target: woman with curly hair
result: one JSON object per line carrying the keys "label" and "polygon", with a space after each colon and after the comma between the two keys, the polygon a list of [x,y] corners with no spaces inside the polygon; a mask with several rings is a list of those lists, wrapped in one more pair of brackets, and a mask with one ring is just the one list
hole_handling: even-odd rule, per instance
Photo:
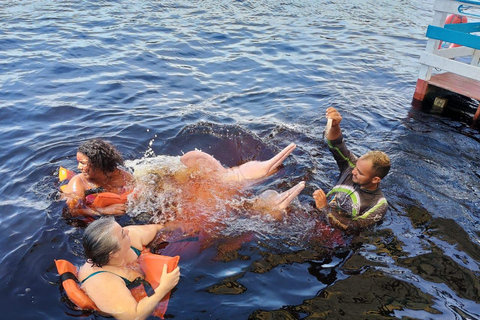
{"label": "woman with curly hair", "polygon": [[[64,191],[67,196],[67,201],[71,214],[75,216],[81,215],[85,216],[100,215],[120,215],[125,213],[127,208],[126,201],[126,196],[133,188],[133,178],[130,173],[120,168],[124,163],[123,158],[117,149],[110,143],[100,139],[91,139],[81,144],[77,151],[78,168],[81,172],[73,177],[69,182]],[[110,194],[122,196],[125,200],[113,201],[114,203],[104,206],[97,205],[95,201],[99,194]]]}

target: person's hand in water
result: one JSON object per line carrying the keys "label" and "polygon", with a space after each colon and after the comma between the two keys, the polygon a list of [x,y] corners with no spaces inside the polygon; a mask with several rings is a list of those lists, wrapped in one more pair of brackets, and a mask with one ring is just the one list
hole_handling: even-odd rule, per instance
{"label": "person's hand in water", "polygon": [[103,215],[122,215],[126,213],[127,209],[127,204],[121,203],[117,204],[113,204],[103,208],[95,208],[95,210],[98,214]]}
{"label": "person's hand in water", "polygon": [[327,199],[325,194],[323,190],[321,189],[317,189],[313,194],[313,199],[314,197],[316,207],[317,209],[321,209],[327,206]]}

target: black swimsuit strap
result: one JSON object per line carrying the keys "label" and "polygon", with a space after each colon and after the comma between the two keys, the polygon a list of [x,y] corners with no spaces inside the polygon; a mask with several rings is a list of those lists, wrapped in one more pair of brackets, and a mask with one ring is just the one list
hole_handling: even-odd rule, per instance
{"label": "black swimsuit strap", "polygon": [[99,193],[104,192],[104,188],[102,187],[99,187],[90,189],[84,191],[85,196],[92,195],[90,194],[95,194]]}

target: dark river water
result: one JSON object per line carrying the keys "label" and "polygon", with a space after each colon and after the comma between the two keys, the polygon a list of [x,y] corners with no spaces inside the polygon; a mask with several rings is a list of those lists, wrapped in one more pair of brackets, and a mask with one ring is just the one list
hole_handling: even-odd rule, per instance
{"label": "dark river water", "polygon": [[[278,173],[254,188],[252,194],[267,189],[283,191],[304,179],[307,183],[283,224],[252,217],[233,217],[227,231],[214,235],[219,243],[239,234],[254,233],[254,240],[245,241],[240,249],[218,257],[218,243],[180,262],[182,277],[170,300],[167,318],[185,319],[480,319],[480,133],[469,121],[423,111],[411,105],[419,68],[419,57],[426,44],[425,31],[433,16],[433,0],[374,1],[370,0],[153,1],[4,0],[0,2],[0,270],[0,319],[104,319],[97,315],[77,311],[64,299],[53,259],[67,259],[79,266],[84,260],[81,241],[84,225],[63,217],[64,202],[57,200],[57,171],[60,166],[76,169],[76,148],[82,141],[96,136],[113,142],[128,160],[157,155],[177,156],[196,147],[212,154],[229,167],[253,159],[264,160],[293,141],[298,146]],[[391,206],[383,223],[374,230],[354,237],[326,231],[320,241],[309,237],[318,214],[313,209],[312,192],[319,187],[327,190],[333,186],[339,173],[322,137],[325,108],[335,106],[343,115],[342,127],[349,146],[358,155],[375,148],[386,151],[392,159],[392,171],[381,184]],[[142,223],[138,217],[127,216],[117,219],[121,224]]]}

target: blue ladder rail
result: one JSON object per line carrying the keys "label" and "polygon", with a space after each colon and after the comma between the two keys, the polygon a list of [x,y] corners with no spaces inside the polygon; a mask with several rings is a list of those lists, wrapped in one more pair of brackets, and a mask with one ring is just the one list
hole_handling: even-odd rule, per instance
{"label": "blue ladder rail", "polygon": [[457,10],[460,14],[470,16],[476,17],[480,17],[480,15],[475,13],[470,13],[466,11],[473,7],[471,6],[480,6],[480,1],[474,0],[455,0],[458,2],[468,4],[470,5],[460,5]]}
{"label": "blue ladder rail", "polygon": [[457,0],[455,1],[459,2],[475,5],[480,5],[480,1],[470,0]]}
{"label": "blue ladder rail", "polygon": [[473,35],[469,33],[476,32],[480,32],[480,23],[461,23],[459,24],[447,24],[444,28],[436,26],[430,25],[428,26],[426,36],[433,39],[440,40],[480,50],[480,35]]}

